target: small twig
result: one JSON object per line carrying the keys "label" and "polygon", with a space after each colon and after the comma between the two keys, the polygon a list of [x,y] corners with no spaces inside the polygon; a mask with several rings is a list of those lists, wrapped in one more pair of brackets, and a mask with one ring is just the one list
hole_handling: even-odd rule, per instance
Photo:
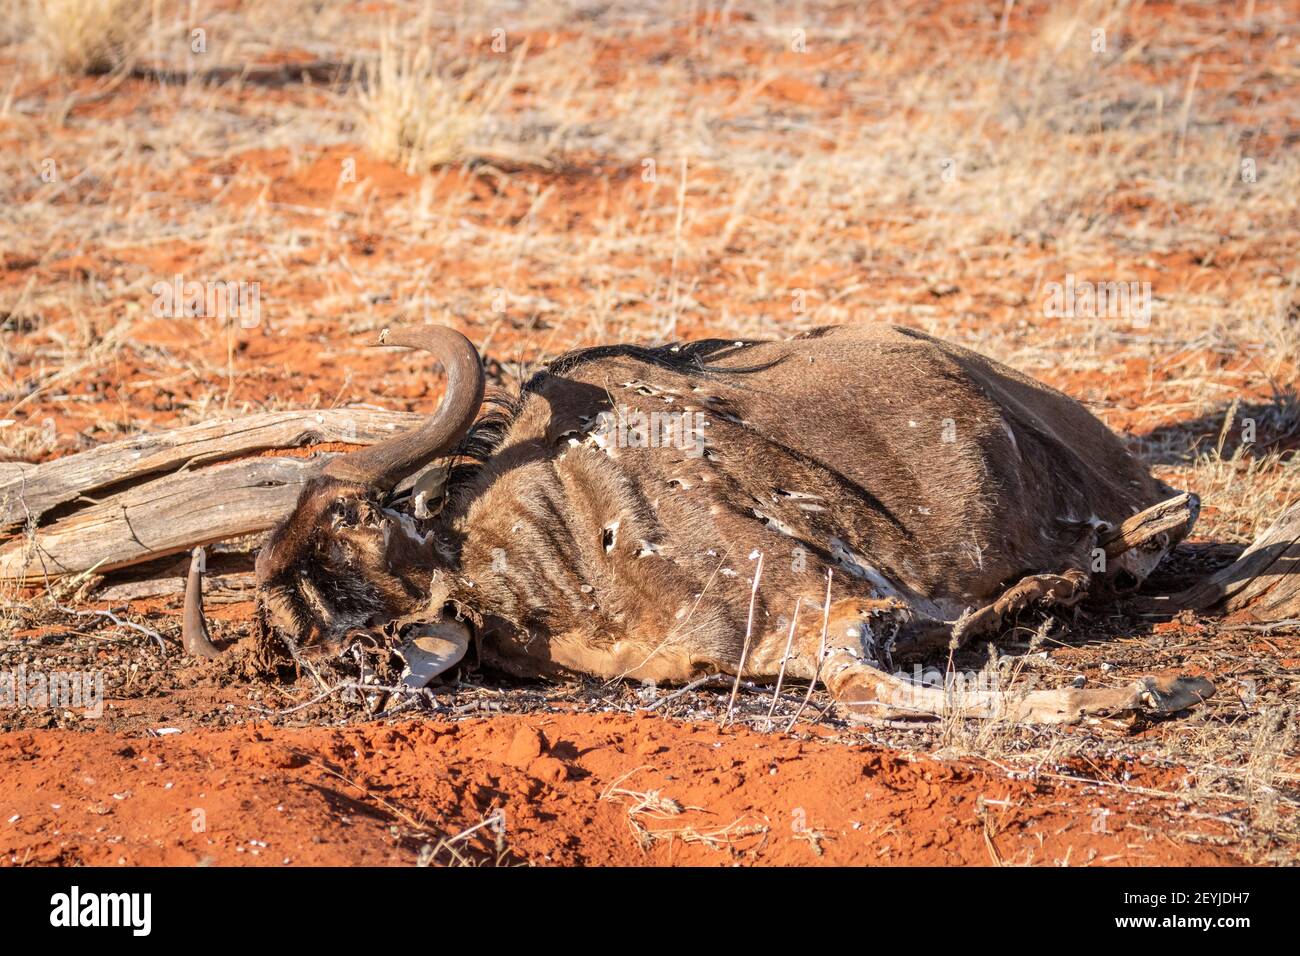
{"label": "small twig", "polygon": [[289,635],[281,633],[279,637],[289,651],[294,662],[311,676],[319,687],[326,691],[330,690],[329,686],[307,659],[302,655],[296,642]]}
{"label": "small twig", "polygon": [[428,688],[423,688],[418,695],[413,694],[404,698],[401,702],[374,715],[374,719],[378,720],[387,719],[411,709],[422,700],[426,701],[434,711],[440,710]]}
{"label": "small twig", "polygon": [[1219,632],[1236,632],[1240,631],[1269,633],[1274,630],[1290,627],[1300,626],[1300,619],[1289,619],[1280,621],[1256,624],[1243,624],[1220,627]]}
{"label": "small twig", "polygon": [[810,728],[817,726],[835,706],[836,702],[833,698],[812,720],[809,725]]}
{"label": "small twig", "polygon": [[80,617],[96,617],[107,618],[116,626],[133,629],[150,637],[157,642],[161,653],[165,654],[167,649],[165,641],[159,632],[145,626],[119,618],[115,613],[109,610],[91,610],[81,611],[52,602],[54,608],[63,613]]}
{"label": "small twig", "polygon": [[984,828],[983,835],[987,850],[995,866],[1001,867],[1005,865],[1003,859],[998,851],[992,835],[987,817],[984,819]]}
{"label": "small twig", "polygon": [[784,676],[789,658],[801,604],[801,597],[797,598],[786,646],[785,647],[771,704],[767,716],[766,730],[770,731],[772,727],[774,710],[779,699]]}
{"label": "small twig", "polygon": [[502,701],[481,700],[475,700],[452,708],[450,713],[454,716],[460,716],[471,713],[504,713],[507,706]]}
{"label": "small twig", "polygon": [[748,612],[746,631],[735,679],[722,725],[724,727],[730,723],[735,705],[744,668],[749,652],[752,634],[754,613],[758,588],[760,583],[764,560],[764,553],[760,551],[758,557],[751,590],[751,594]]}
{"label": "small twig", "polygon": [[811,828],[804,828],[795,832],[792,838],[805,841],[809,844],[815,854],[820,857],[824,855],[821,845],[821,841],[834,840],[833,836],[823,831]]}
{"label": "small twig", "polygon": [[805,696],[800,706],[787,725],[785,732],[789,733],[808,704],[818,679],[824,654],[829,622],[833,569],[827,569],[827,585],[822,626],[818,653],[812,677]]}
{"label": "small twig", "polygon": [[705,684],[725,676],[720,672],[699,678],[666,697],[659,700],[645,708],[648,711],[652,711],[688,693]]}
{"label": "small twig", "polygon": [[493,811],[480,822],[452,836],[443,838],[440,842],[448,847],[467,838],[476,832],[487,826],[498,826],[504,829],[505,823],[504,814],[500,807]]}
{"label": "small twig", "polygon": [[423,689],[418,690],[407,686],[390,686],[374,684],[364,684],[357,681],[345,681],[326,689],[307,701],[281,710],[277,710],[251,705],[250,709],[263,713],[279,716],[289,715],[318,703],[342,691],[350,690],[367,693],[381,692],[385,693],[412,696],[422,696]]}

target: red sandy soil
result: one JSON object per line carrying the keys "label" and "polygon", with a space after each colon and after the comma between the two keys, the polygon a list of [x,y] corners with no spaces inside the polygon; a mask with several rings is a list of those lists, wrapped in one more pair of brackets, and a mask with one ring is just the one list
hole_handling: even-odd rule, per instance
{"label": "red sandy soil", "polygon": [[[1228,850],[1167,838],[1174,801],[1153,794],[1178,775],[1132,763],[1089,769],[1126,787],[1069,782],[1070,768],[1030,781],[987,764],[947,763],[864,745],[685,724],[650,716],[566,714],[540,717],[295,729],[256,726],[145,739],[100,732],[13,732],[0,735],[0,776],[5,781],[0,856],[8,864],[165,865],[412,864],[422,848],[479,823],[500,807],[506,824],[500,853],[487,827],[454,845],[466,862],[512,864],[866,865],[1113,864],[1209,865],[1237,862]],[[635,815],[653,837],[643,849],[628,814],[647,791],[677,802],[682,812]],[[1178,830],[1199,829],[1180,812]],[[453,862],[444,848],[434,862]]]}

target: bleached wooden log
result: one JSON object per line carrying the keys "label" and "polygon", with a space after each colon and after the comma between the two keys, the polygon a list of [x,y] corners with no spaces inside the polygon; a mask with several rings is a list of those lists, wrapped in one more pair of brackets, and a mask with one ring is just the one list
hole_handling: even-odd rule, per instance
{"label": "bleached wooden log", "polygon": [[1221,610],[1225,613],[1248,612],[1255,620],[1266,623],[1300,618],[1300,501],[1284,512],[1234,563],[1169,599],[1170,609]]}
{"label": "bleached wooden log", "polygon": [[318,472],[333,455],[321,452],[307,457],[262,457],[222,463],[184,473],[163,475],[82,509],[29,536],[21,535],[0,548],[0,578],[35,580],[89,570],[107,571],[190,549],[195,546],[269,529],[292,510],[303,482]]}
{"label": "bleached wooden log", "polygon": [[[121,603],[148,598],[181,596],[184,592],[187,580],[177,572],[168,576],[126,581],[97,588],[93,593],[95,599],[111,603]],[[205,604],[218,604],[234,600],[245,600],[252,594],[255,587],[255,578],[253,572],[232,572],[228,574],[217,574],[204,576]]]}
{"label": "bleached wooden log", "polygon": [[336,442],[367,445],[417,425],[423,418],[417,414],[358,408],[343,408],[326,410],[273,412],[203,423],[102,445],[91,450],[38,465],[19,462],[0,463],[0,529],[25,522],[54,507],[83,497],[93,501],[95,492],[134,479],[264,450]]}

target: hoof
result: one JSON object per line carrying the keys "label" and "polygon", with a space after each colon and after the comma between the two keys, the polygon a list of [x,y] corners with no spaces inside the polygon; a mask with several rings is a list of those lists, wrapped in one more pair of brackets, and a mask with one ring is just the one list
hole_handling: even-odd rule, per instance
{"label": "hoof", "polygon": [[451,669],[464,657],[469,647],[470,639],[467,627],[461,622],[445,620],[421,624],[398,652],[405,664],[401,677],[403,685],[416,689],[423,688],[439,675]]}
{"label": "hoof", "polygon": [[1198,705],[1213,696],[1216,687],[1210,682],[1202,677],[1148,677],[1143,679],[1142,701],[1146,709],[1156,713],[1165,714],[1174,713]]}

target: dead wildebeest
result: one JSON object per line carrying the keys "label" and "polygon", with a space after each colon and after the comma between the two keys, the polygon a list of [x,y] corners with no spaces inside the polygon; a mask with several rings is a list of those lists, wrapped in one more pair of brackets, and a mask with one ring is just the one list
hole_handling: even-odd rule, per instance
{"label": "dead wildebeest", "polygon": [[[660,348],[615,345],[570,353],[531,378],[505,409],[477,418],[484,399],[484,374],[476,349],[463,335],[442,326],[392,329],[381,342],[429,351],[447,370],[447,396],[421,428],[335,459],[305,487],[292,514],[271,534],[256,563],[259,601],[267,621],[298,650],[337,650],[351,634],[392,624],[440,620],[463,647],[473,635],[483,664],[520,676],[590,675],[677,684],[716,672],[755,678],[820,678],[847,715],[868,718],[943,714],[1063,723],[1096,713],[1180,711],[1212,694],[1213,686],[1201,678],[1142,679],[1119,688],[951,693],[891,674],[897,662],[995,635],[1023,609],[1103,600],[1136,586],[1191,527],[1197,503],[1187,495],[1173,514],[1126,535],[1136,515],[1174,496],[1081,404],[985,357],[909,329],[823,328],[783,342],[704,341]],[[431,518],[393,507],[394,486],[433,460],[457,458]],[[196,587],[186,615],[191,646],[204,648]]]}

